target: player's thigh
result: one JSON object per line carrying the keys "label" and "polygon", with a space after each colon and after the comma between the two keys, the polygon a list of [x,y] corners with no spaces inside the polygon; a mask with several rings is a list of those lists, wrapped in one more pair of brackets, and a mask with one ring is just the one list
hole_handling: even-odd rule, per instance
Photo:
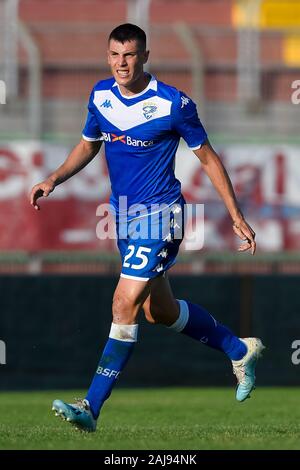
{"label": "player's thigh", "polygon": [[154,279],[153,278],[150,288],[150,292],[144,303],[143,308],[147,320],[152,323],[160,323],[168,325],[172,324],[177,320],[179,313],[179,306],[173,294],[168,278],[167,273]]}

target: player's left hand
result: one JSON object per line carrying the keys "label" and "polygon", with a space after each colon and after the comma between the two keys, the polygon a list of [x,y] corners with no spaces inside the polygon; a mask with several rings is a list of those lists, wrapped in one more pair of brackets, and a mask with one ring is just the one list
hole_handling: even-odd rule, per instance
{"label": "player's left hand", "polygon": [[243,219],[237,220],[239,221],[234,221],[233,226],[233,230],[238,237],[244,241],[245,241],[238,249],[238,251],[244,252],[245,251],[251,250],[251,254],[254,255],[256,249],[255,234],[255,233],[248,223],[242,218]]}

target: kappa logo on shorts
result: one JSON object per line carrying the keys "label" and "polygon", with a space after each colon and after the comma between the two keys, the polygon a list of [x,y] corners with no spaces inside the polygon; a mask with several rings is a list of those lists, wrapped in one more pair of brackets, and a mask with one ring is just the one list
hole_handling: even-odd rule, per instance
{"label": "kappa logo on shorts", "polygon": [[162,271],[163,271],[164,268],[162,263],[160,263],[152,270],[157,272],[158,272],[158,273]]}
{"label": "kappa logo on shorts", "polygon": [[169,243],[173,243],[172,235],[170,232],[169,235],[168,233],[164,239],[163,237],[163,241],[165,241]]}
{"label": "kappa logo on shorts", "polygon": [[158,257],[167,258],[168,252],[168,250],[166,249],[162,249],[158,255],[157,255]]}

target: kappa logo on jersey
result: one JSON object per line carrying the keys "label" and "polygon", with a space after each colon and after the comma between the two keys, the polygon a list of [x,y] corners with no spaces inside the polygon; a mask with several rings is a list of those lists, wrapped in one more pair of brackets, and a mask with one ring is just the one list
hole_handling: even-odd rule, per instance
{"label": "kappa logo on jersey", "polygon": [[108,133],[102,132],[102,135],[105,142],[113,143],[116,142],[120,142],[126,145],[137,147],[146,147],[150,146],[154,144],[154,140],[146,140],[134,139],[131,137],[127,135],[123,134],[119,136],[113,133]]}
{"label": "kappa logo on jersey", "polygon": [[185,96],[181,96],[181,103],[182,101],[181,109],[185,106],[190,102],[190,98],[189,98]]}
{"label": "kappa logo on jersey", "polygon": [[100,106],[100,107],[109,108],[113,108],[110,100],[106,99]]}
{"label": "kappa logo on jersey", "polygon": [[153,103],[149,102],[145,102],[144,104],[143,102],[143,113],[144,117],[148,120],[151,119],[157,110],[157,106]]}

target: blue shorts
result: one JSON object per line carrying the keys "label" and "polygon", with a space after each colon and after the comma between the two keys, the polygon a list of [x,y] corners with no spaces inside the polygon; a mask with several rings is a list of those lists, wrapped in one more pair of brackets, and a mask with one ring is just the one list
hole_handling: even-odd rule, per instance
{"label": "blue shorts", "polygon": [[178,200],[169,206],[165,205],[163,209],[148,215],[144,215],[122,223],[122,224],[117,223],[118,246],[121,256],[122,262],[121,277],[144,281],[161,275],[175,264],[180,245],[183,239],[184,233],[184,207],[185,201],[182,195]]}

